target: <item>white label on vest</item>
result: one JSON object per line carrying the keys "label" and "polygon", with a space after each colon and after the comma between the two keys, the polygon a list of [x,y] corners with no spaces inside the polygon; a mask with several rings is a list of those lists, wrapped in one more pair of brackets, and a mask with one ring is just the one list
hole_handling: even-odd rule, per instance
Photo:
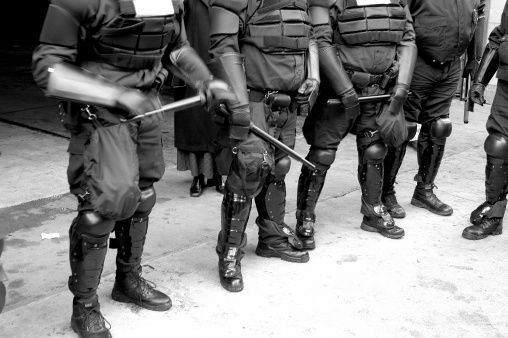
{"label": "white label on vest", "polygon": [[384,4],[391,4],[391,1],[389,0],[356,0],[357,4],[357,6],[366,6]]}
{"label": "white label on vest", "polygon": [[168,0],[135,0],[133,2],[135,9],[136,13],[136,17],[146,17],[163,16],[174,15],[174,9],[172,1]]}

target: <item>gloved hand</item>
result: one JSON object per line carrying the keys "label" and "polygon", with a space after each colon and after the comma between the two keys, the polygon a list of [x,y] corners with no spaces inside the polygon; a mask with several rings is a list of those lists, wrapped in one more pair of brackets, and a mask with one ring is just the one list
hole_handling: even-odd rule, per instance
{"label": "gloved hand", "polygon": [[472,83],[470,91],[469,96],[473,102],[482,106],[486,101],[484,97],[485,87],[483,84],[479,83]]}
{"label": "gloved hand", "polygon": [[469,75],[470,75],[472,79],[476,73],[476,72],[479,67],[480,63],[479,61],[472,59],[474,60],[468,60],[468,61],[465,66],[463,72],[463,77],[465,77]]}
{"label": "gloved hand", "polygon": [[346,117],[348,119],[355,119],[359,116],[360,112],[360,108],[357,94],[353,87],[351,89],[347,91],[340,96],[341,101],[344,106]]}
{"label": "gloved hand", "polygon": [[392,95],[388,101],[390,102],[387,112],[389,112],[394,115],[401,113],[403,105],[407,98],[409,93],[409,86],[404,84],[396,84],[393,91]]}
{"label": "gloved hand", "polygon": [[125,87],[125,88],[117,98],[116,97],[115,107],[120,109],[120,114],[127,119],[129,119],[147,112],[153,111],[161,108],[161,104],[157,96],[153,95],[146,95],[139,90]]}
{"label": "gloved hand", "polygon": [[319,90],[319,81],[312,78],[307,78],[298,90],[298,95],[294,98],[301,104],[308,103],[309,107],[309,111],[311,110],[317,98]]}
{"label": "gloved hand", "polygon": [[198,92],[201,97],[204,104],[204,108],[208,111],[210,111],[225,101],[235,101],[237,98],[235,94],[231,91],[227,83],[221,80],[213,79],[202,81],[197,87]]}

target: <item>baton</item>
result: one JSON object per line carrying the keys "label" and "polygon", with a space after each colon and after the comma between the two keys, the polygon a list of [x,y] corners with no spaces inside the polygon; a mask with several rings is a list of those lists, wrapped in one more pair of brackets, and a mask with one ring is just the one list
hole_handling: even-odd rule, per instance
{"label": "baton", "polygon": [[469,113],[474,111],[474,103],[471,98],[470,96],[469,89],[470,78],[469,73],[465,79],[465,89],[466,95],[465,93],[464,111],[463,120],[464,124],[468,124],[469,122]]}
{"label": "baton", "polygon": [[[197,95],[173,103],[167,104],[158,109],[136,116],[130,119],[120,119],[121,123],[126,123],[138,120],[157,113],[166,112],[174,112],[201,105],[203,104],[201,96]],[[255,125],[251,121],[249,127],[250,131],[254,134],[278,148],[289,156],[300,162],[313,171],[317,170],[316,166],[296,152]],[[216,108],[221,110],[225,113],[229,115],[224,105],[222,104]]]}
{"label": "baton", "polygon": [[[375,101],[380,101],[385,100],[390,98],[392,96],[389,94],[383,94],[381,95],[363,96],[358,98],[359,103],[363,103]],[[342,103],[343,102],[339,99],[329,99],[327,102],[328,105],[341,105]]]}
{"label": "baton", "polygon": [[307,167],[314,171],[318,171],[315,165],[287,146],[283,143],[273,137],[258,127],[251,122],[250,123],[249,128],[252,133],[269,143],[270,143],[294,159],[300,162]]}
{"label": "baton", "polygon": [[158,109],[141,114],[129,119],[120,118],[120,122],[125,123],[136,121],[151,115],[163,112],[174,112],[179,111],[198,106],[203,104],[203,101],[200,95],[196,95],[191,97],[167,104]]}
{"label": "baton", "polygon": [[[318,170],[316,166],[295,151],[267,133],[258,127],[251,121],[249,125],[249,128],[251,132],[262,139],[271,144],[289,156],[306,166],[314,172]],[[225,105],[221,103],[217,108],[225,114],[230,115]]]}

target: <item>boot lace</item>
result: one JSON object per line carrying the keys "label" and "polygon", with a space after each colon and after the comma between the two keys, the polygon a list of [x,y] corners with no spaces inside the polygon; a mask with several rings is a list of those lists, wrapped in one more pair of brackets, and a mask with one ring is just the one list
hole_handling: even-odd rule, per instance
{"label": "boot lace", "polygon": [[104,318],[100,311],[99,311],[94,308],[90,310],[85,310],[84,316],[84,320],[82,324],[83,329],[90,331],[102,331],[105,327],[108,331],[111,327],[110,323]]}

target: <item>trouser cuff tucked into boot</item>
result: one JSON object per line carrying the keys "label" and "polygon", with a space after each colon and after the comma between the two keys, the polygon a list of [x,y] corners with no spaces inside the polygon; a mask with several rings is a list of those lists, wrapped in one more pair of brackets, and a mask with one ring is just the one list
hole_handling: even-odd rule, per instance
{"label": "trouser cuff tucked into boot", "polygon": [[297,238],[301,241],[303,250],[311,250],[316,248],[316,245],[314,236],[315,230],[314,231],[315,215],[313,212],[309,212],[304,210],[297,210],[296,215],[296,220],[297,220],[295,232]]}
{"label": "trouser cuff tucked into boot", "polygon": [[100,311],[100,306],[98,300],[98,296],[96,295],[90,298],[82,298],[74,297],[73,302],[73,312],[71,318],[71,327],[73,331],[77,333],[79,337],[88,338],[108,338],[112,337],[109,330],[111,327],[109,323],[102,315]]}
{"label": "trouser cuff tucked into boot", "polygon": [[141,277],[141,267],[127,272],[117,270],[115,282],[112,292],[112,298],[117,301],[127,303],[133,303],[143,308],[155,311],[166,311],[170,309],[172,305],[172,302],[169,296],[155,289],[156,285],[153,283]]}
{"label": "trouser cuff tucked into boot", "polygon": [[476,240],[485,238],[489,235],[497,235],[502,234],[503,222],[503,218],[506,210],[507,200],[499,201],[492,205],[488,202],[484,202],[477,208],[473,212],[470,219],[473,224],[463,230],[462,236],[467,239]]}
{"label": "trouser cuff tucked into boot", "polygon": [[411,201],[411,204],[418,207],[427,209],[428,210],[435,214],[443,216],[448,216],[453,214],[453,209],[448,205],[440,201],[434,193],[432,189],[437,188],[433,183],[426,184],[419,182],[416,187]]}
{"label": "trouser cuff tucked into boot", "polygon": [[276,257],[289,262],[304,263],[309,261],[309,254],[305,251],[300,251],[303,247],[303,243],[299,239],[291,228],[284,223],[278,224],[269,220],[262,219],[258,217],[255,221],[259,228],[259,241],[255,252],[258,256],[270,258],[271,257]]}
{"label": "trouser cuff tucked into boot", "polygon": [[396,226],[394,221],[388,212],[384,205],[377,205],[373,206],[369,205],[362,199],[362,212],[364,215],[360,228],[365,231],[372,232],[379,232],[382,236],[393,239],[398,239],[403,237],[405,233],[403,229]]}

